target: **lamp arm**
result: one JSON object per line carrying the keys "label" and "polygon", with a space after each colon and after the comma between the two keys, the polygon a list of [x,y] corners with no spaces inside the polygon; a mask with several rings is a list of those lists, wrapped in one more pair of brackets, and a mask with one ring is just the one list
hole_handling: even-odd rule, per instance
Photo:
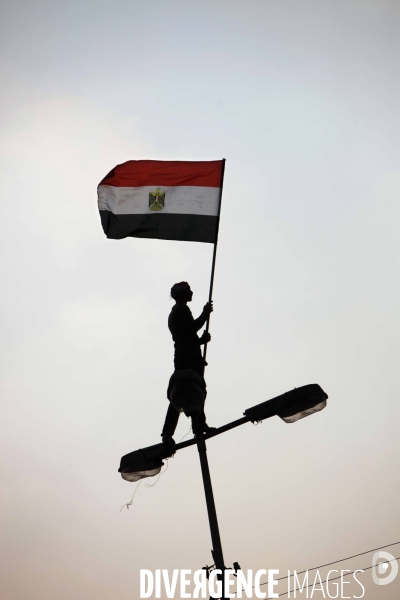
{"label": "lamp arm", "polygon": [[[245,416],[240,419],[238,419],[232,422],[222,426],[208,433],[205,433],[203,436],[204,439],[208,439],[216,436],[250,421],[249,417]],[[183,449],[184,448],[196,444],[196,438],[192,438],[192,439],[179,443],[175,445],[175,450]]]}

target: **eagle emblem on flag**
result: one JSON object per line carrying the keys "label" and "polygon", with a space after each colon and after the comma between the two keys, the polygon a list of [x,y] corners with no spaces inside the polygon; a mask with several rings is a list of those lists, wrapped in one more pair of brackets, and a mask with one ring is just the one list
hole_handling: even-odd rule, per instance
{"label": "eagle emblem on flag", "polygon": [[150,192],[149,195],[149,209],[152,211],[158,211],[163,209],[165,205],[165,192],[161,192],[161,188],[156,188],[156,192]]}

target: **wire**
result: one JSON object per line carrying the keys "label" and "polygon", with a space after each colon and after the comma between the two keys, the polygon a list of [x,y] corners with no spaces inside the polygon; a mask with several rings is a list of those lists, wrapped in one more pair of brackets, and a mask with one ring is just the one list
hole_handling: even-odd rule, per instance
{"label": "wire", "polygon": [[192,429],[192,425],[190,425],[190,427],[188,431],[182,438],[179,443],[181,443],[185,438],[186,437],[187,437]]}
{"label": "wire", "polygon": [[166,467],[164,471],[160,471],[160,472],[156,480],[153,484],[145,484],[145,487],[154,487],[157,483],[161,476],[163,474],[168,470],[168,458],[166,459],[167,463]]}
{"label": "wire", "polygon": [[[137,490],[141,483],[143,479],[140,479],[139,483],[138,483],[133,494],[130,502],[125,504],[121,507],[120,511],[120,513],[125,506],[126,506],[128,510],[131,505],[132,505],[134,497],[137,491]],[[160,472],[154,484],[145,484],[145,487],[154,487],[163,473],[165,473],[168,468],[168,458],[166,459],[167,463],[165,470]]]}
{"label": "wire", "polygon": [[[315,585],[315,581],[314,584],[311,584],[305,587],[299,588],[292,590],[279,594],[279,596],[281,596],[294,592],[298,591],[302,592],[303,589],[307,589],[310,587]],[[376,565],[372,565],[363,569],[358,569],[354,571],[350,571],[347,575],[353,574],[359,571],[365,571],[373,568],[377,566]],[[320,583],[326,583],[329,581],[333,581],[342,577],[342,575],[325,581]],[[400,556],[396,558],[388,561],[384,561],[388,563],[393,562],[399,560],[400,560]],[[318,591],[322,591],[320,590],[315,590]],[[341,561],[336,561],[339,562]]]}
{"label": "wire", "polygon": [[[357,557],[385,548],[395,545],[400,544],[400,541],[390,544],[377,548],[372,549],[352,556],[335,561],[316,567],[304,570],[297,573],[299,575],[304,573],[307,571],[317,570],[325,567]],[[288,575],[274,580],[277,581],[289,578]],[[266,582],[259,585],[267,585],[268,582]]]}
{"label": "wire", "polygon": [[134,496],[135,496],[136,492],[142,481],[142,479],[140,479],[138,485],[137,485],[133,494],[130,502],[126,504],[125,504],[121,507],[120,511],[120,513],[125,506],[126,506],[129,511],[129,507],[132,505]]}

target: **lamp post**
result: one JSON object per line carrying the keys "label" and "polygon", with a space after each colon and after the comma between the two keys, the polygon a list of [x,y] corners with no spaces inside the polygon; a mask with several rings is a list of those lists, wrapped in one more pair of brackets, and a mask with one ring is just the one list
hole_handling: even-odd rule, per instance
{"label": "lamp post", "polygon": [[197,431],[197,418],[192,416],[194,438],[178,444],[173,442],[159,444],[132,452],[122,457],[119,470],[123,479],[132,482],[137,481],[142,478],[153,476],[160,472],[163,465],[163,460],[170,457],[181,449],[197,444],[200,461],[212,542],[212,555],[215,563],[215,567],[221,571],[222,587],[221,600],[224,600],[224,573],[225,567],[212,486],[207,457],[207,453],[205,440],[216,436],[250,421],[255,423],[274,416],[278,416],[287,423],[292,423],[320,411],[326,407],[328,396],[318,384],[310,384],[293,390],[245,410],[243,417],[205,434]]}
{"label": "lamp post", "polygon": [[[225,567],[221,542],[212,486],[207,456],[207,451],[204,436],[201,432],[196,431],[196,423],[193,417],[193,430],[195,434],[200,461],[204,488],[212,543],[212,554],[216,568],[220,570],[223,577]],[[222,588],[224,584],[222,580]]]}

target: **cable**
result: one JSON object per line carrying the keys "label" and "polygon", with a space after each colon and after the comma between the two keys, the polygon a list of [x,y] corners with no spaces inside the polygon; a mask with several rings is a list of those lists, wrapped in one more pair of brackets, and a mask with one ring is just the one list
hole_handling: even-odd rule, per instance
{"label": "cable", "polygon": [[[128,510],[131,505],[132,505],[134,497],[137,491],[137,490],[141,483],[143,479],[140,479],[138,485],[137,485],[133,494],[130,502],[125,504],[121,507],[120,511],[121,513],[122,509],[126,506]],[[161,470],[154,484],[145,484],[145,487],[154,487],[163,473],[165,473],[168,468],[168,458],[166,459],[167,463],[166,467],[163,472]]]}
{"label": "cable", "polygon": [[181,443],[188,434],[189,436],[189,434],[192,429],[192,425],[190,425],[190,427],[188,431],[182,438],[179,443]]}
{"label": "cable", "polygon": [[[315,585],[315,581],[314,584],[311,584],[305,587],[299,588],[292,590],[279,594],[279,596],[283,596],[293,592],[300,591],[301,593],[303,589],[307,589],[310,587]],[[376,565],[372,565],[363,569],[358,569],[354,571],[350,571],[347,575],[353,574],[356,572],[368,570],[373,568],[377,566]],[[333,581],[342,577],[342,575],[325,581],[320,583],[326,583],[329,581]],[[399,560],[400,560],[400,557],[398,557],[394,559],[389,561],[384,561],[388,563],[393,562]],[[318,591],[322,591],[320,590],[315,590]],[[341,561],[336,561],[339,562]]]}
{"label": "cable", "polygon": [[160,472],[156,480],[153,484],[149,484],[145,483],[145,487],[154,487],[157,483],[163,473],[164,474],[168,468],[168,459],[169,458],[165,459],[167,463],[166,468],[165,467],[164,471],[160,471]]}
{"label": "cable", "polygon": [[[308,571],[317,570],[341,562],[373,552],[395,545],[400,544],[400,541],[394,543],[386,545],[376,548],[348,557],[319,566],[304,570],[296,573],[296,575],[302,574]],[[280,578],[275,579],[273,580],[277,581],[283,580],[288,578],[288,575]],[[269,584],[265,582],[260,584],[260,586]],[[254,585],[252,589],[256,588]]]}
{"label": "cable", "polygon": [[[317,570],[325,567],[357,557],[385,548],[395,545],[400,544],[400,541],[390,544],[377,548],[366,551],[352,556],[335,561],[316,567],[304,570],[297,573],[299,575],[304,573],[307,571]],[[274,580],[277,581],[289,578],[286,576]],[[259,585],[267,585],[268,582],[266,582]]]}
{"label": "cable", "polygon": [[126,506],[129,511],[129,507],[132,505],[134,496],[135,496],[136,492],[142,481],[142,479],[140,479],[138,485],[137,485],[133,494],[130,502],[126,504],[125,504],[121,507],[120,511],[120,513],[125,506]]}

